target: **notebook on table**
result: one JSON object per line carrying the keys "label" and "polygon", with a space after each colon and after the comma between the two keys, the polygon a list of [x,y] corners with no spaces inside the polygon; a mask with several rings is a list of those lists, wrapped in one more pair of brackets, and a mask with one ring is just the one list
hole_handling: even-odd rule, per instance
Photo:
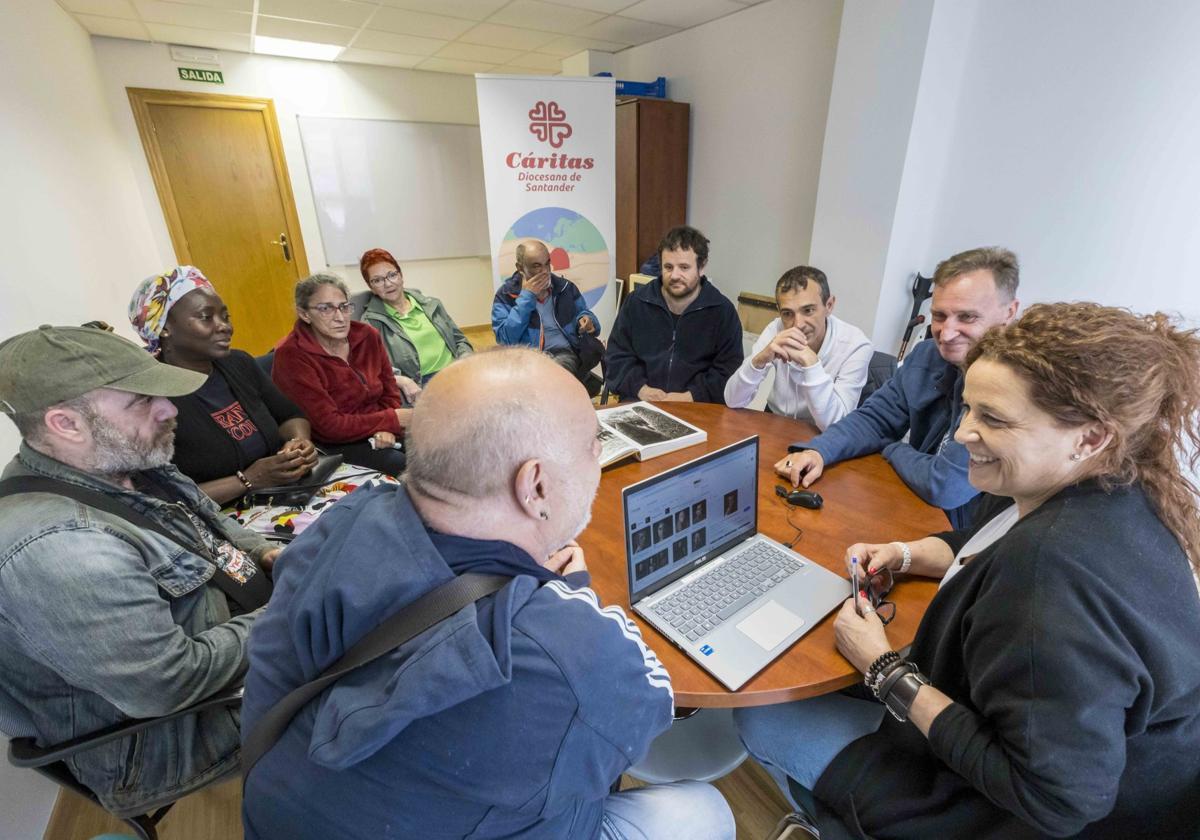
{"label": "notebook on table", "polygon": [[785,651],[850,596],[850,582],[758,532],[758,436],[753,436],[627,487],[622,490],[630,602],[636,612],[728,688],[734,691]]}

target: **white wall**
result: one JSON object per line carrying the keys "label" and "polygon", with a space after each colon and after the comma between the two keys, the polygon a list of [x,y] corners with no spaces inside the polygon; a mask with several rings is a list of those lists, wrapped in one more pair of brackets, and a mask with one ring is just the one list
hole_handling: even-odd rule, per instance
{"label": "white wall", "polygon": [[[111,322],[132,338],[125,312],[132,283],[159,262],[149,221],[134,183],[134,173],[126,149],[107,108],[89,37],[82,28],[54,3],[39,2],[7,7],[0,15],[0,149],[0,251],[4,256],[4,269],[0,276],[0,338],[47,323],[74,324],[98,318]],[[14,426],[6,419],[0,421],[0,463],[8,460],[19,439]],[[9,788],[0,781],[0,797]],[[8,768],[0,761],[0,777]]]}
{"label": "white wall", "polygon": [[[135,180],[146,216],[150,217],[158,256],[153,264],[131,278],[129,286],[158,267],[174,264],[174,253],[127,97],[125,87],[141,87],[273,98],[310,271],[324,271],[327,266],[298,129],[297,115],[350,117],[473,124],[478,120],[473,77],[382,67],[280,58],[220,51],[224,86],[182,81],[165,45],[94,36],[93,43],[104,86],[105,99],[119,129],[127,156],[134,162]],[[492,288],[490,261],[487,257],[410,262],[403,265],[407,283],[441,299],[460,326],[489,323]],[[358,290],[366,288],[356,267],[332,266]]]}
{"label": "white wall", "polygon": [[691,103],[688,221],[713,240],[707,274],[731,297],[744,290],[772,295],[776,279],[789,267],[808,261],[818,179],[842,5],[841,0],[770,0],[729,16],[616,55],[617,78],[644,81],[667,75],[670,98]]}
{"label": "white wall", "polygon": [[906,155],[917,96],[924,82],[921,70],[933,0],[909,0],[903,3],[882,3],[847,0],[843,13],[820,174],[812,236],[811,263],[825,271],[837,300],[836,314],[871,334],[879,302],[880,286],[893,237],[893,224],[902,181],[906,171]]}
{"label": "white wall", "polygon": [[[54,3],[23,4],[20,13],[0,15],[0,114],[0,196],[0,251],[6,258],[0,278],[0,338],[47,322],[73,324],[97,317],[122,324],[130,274],[154,255],[153,242],[121,143],[104,104],[88,35]],[[25,840],[43,835],[59,788],[30,770],[17,770],[0,757],[0,840]],[[0,463],[7,463],[20,440],[12,423],[0,418]],[[0,752],[7,752],[7,741],[0,736]]]}
{"label": "white wall", "polygon": [[1182,0],[1132,6],[1121,0],[1006,1],[936,0],[894,229],[875,328],[876,342],[893,350],[911,301],[907,291],[911,273],[919,268],[928,275],[940,258],[976,245],[1001,244],[1016,250],[1022,262],[1022,302],[1087,299],[1144,310],[1178,311],[1191,320],[1200,320],[1200,294],[1194,250],[1200,236],[1196,199],[1200,192],[1200,99],[1196,94],[1200,63],[1193,36],[1200,28],[1200,5]]}

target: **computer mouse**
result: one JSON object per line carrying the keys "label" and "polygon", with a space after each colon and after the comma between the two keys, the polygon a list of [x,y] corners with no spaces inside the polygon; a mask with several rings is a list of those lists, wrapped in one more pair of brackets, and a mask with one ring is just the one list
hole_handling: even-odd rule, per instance
{"label": "computer mouse", "polygon": [[815,510],[820,509],[823,505],[823,499],[819,494],[811,491],[803,490],[787,490],[783,487],[777,484],[776,489],[776,493],[785,499],[789,504]]}

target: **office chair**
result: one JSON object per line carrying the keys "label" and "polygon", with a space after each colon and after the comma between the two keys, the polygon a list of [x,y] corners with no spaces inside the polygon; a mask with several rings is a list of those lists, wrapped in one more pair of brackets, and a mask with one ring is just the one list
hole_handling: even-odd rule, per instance
{"label": "office chair", "polygon": [[867,380],[860,395],[859,406],[863,405],[869,396],[885,384],[895,373],[897,369],[897,357],[881,351],[874,351],[869,363]]}
{"label": "office chair", "polygon": [[[13,766],[32,769],[49,778],[61,786],[77,793],[98,806],[103,807],[93,792],[74,777],[65,759],[114,740],[120,739],[170,720],[208,709],[223,707],[241,707],[243,688],[239,685],[219,692],[191,706],[161,717],[124,721],[89,734],[53,745],[38,746],[34,737],[16,737],[9,742],[8,759]],[[157,826],[175,803],[169,802],[151,813],[119,819],[133,830],[140,840],[158,840]]]}

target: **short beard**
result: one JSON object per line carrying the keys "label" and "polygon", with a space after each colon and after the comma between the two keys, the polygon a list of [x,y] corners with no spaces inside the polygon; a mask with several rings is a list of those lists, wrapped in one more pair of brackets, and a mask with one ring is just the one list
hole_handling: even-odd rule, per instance
{"label": "short beard", "polygon": [[88,461],[88,472],[118,480],[139,471],[162,467],[170,463],[173,455],[176,422],[173,418],[164,422],[150,440],[127,436],[89,406],[81,411],[91,431],[94,447]]}

